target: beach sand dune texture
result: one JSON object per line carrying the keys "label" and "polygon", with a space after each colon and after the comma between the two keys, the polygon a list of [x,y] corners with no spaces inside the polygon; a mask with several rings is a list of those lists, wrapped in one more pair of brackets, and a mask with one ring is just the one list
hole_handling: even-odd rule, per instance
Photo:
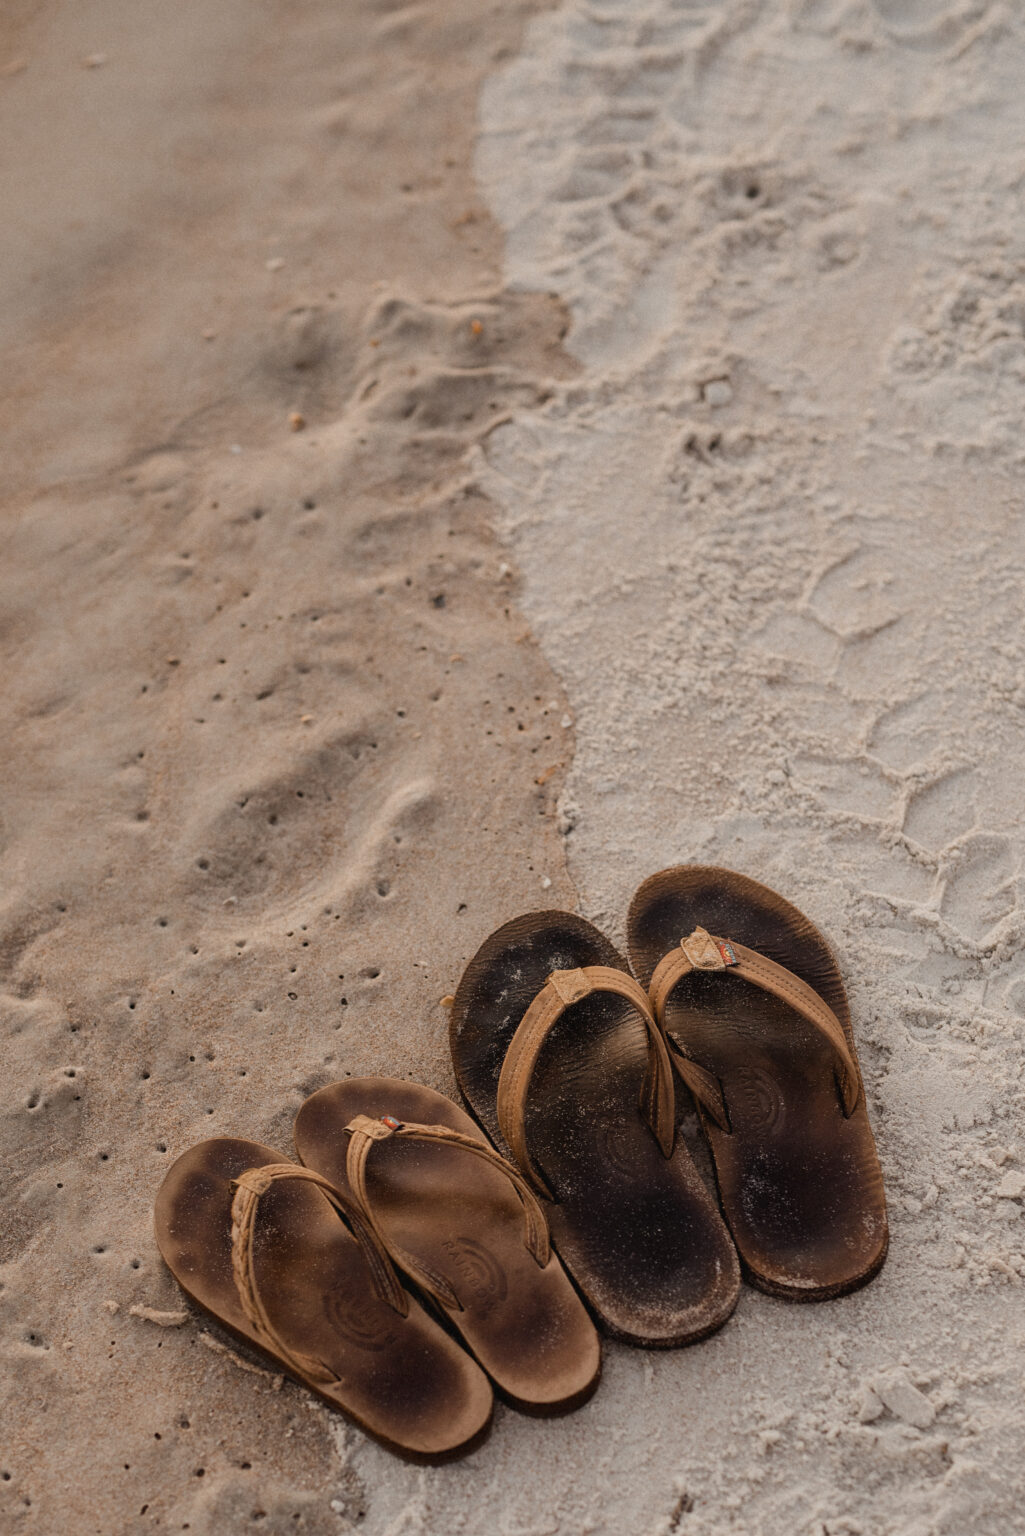
{"label": "beach sand dune texture", "polygon": [[[1025,24],[1015,6],[856,0],[588,1],[543,10],[495,5],[51,3],[11,8],[0,29],[0,141],[17,149],[3,168],[4,558],[0,571],[7,706],[0,836],[2,1115],[0,1524],[14,1531],[367,1532],[375,1536],[1004,1536],[1025,1530],[1025,1089],[1021,420],[1025,377]],[[890,1200],[891,1259],[868,1290],[806,1309],[746,1291],[728,1327],[699,1348],[657,1355],[609,1345],[603,1387],[579,1414],[542,1423],[500,1410],[493,1438],[465,1464],[428,1470],[403,1466],[197,1318],[161,1268],[150,1233],[151,1198],[173,1155],[218,1131],[288,1146],[302,1096],[346,1072],[408,1074],[451,1092],[443,997],[486,932],[520,909],[577,903],[620,944],[629,894],[651,870],[684,859],[729,864],[773,885],[823,926],[841,957]]]}

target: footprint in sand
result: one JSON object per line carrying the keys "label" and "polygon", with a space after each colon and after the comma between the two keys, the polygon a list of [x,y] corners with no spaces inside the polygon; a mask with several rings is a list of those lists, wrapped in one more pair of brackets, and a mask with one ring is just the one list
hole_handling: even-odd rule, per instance
{"label": "footprint in sand", "polygon": [[809,787],[822,801],[828,809],[870,820],[886,820],[894,799],[894,788],[874,764],[856,759],[846,760],[810,756],[797,757],[793,763],[793,774],[795,781]]}
{"label": "footprint in sand", "polygon": [[871,732],[869,743],[872,752],[898,771],[907,771],[926,759],[950,738],[945,715],[945,701],[934,692],[927,691],[909,700],[899,703],[881,714]]}
{"label": "footprint in sand", "polygon": [[1005,837],[988,833],[979,833],[965,839],[952,860],[945,882],[940,907],[941,915],[970,940],[980,942],[987,938],[995,927],[1016,908],[1016,896],[1014,888],[1015,864],[1010,841]]}
{"label": "footprint in sand", "polygon": [[948,846],[974,826],[976,817],[974,793],[974,774],[970,769],[954,771],[914,792],[905,815],[904,830],[908,837],[928,849],[939,850]]}

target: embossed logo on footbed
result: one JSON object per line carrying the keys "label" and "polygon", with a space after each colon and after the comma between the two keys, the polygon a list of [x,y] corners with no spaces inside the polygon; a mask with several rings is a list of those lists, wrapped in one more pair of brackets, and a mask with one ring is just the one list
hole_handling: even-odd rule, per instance
{"label": "embossed logo on footbed", "polygon": [[757,1067],[748,1065],[735,1068],[729,1075],[727,1094],[736,1128],[746,1130],[770,1130],[780,1126],[785,1118],[786,1107],[777,1082],[771,1074]]}
{"label": "embossed logo on footbed", "polygon": [[396,1340],[396,1331],[383,1307],[373,1298],[369,1298],[354,1287],[342,1281],[324,1295],[324,1312],[333,1329],[349,1343],[364,1350],[380,1352]]}
{"label": "embossed logo on footbed", "polygon": [[463,1305],[472,1305],[482,1318],[488,1317],[495,1307],[506,1299],[508,1289],[505,1271],[493,1253],[481,1243],[473,1239],[462,1236],[444,1241],[443,1246],[457,1273],[459,1282],[455,1288]]}

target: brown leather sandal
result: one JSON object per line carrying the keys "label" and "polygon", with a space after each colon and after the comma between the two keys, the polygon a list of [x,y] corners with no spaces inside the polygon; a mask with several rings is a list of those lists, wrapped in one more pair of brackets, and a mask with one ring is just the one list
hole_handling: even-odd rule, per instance
{"label": "brown leather sandal", "polygon": [[328,1177],[356,1201],[366,1222],[393,1260],[437,1306],[507,1399],[533,1413],[563,1412],[582,1404],[597,1386],[601,1365],[600,1342],[589,1317],[550,1246],[545,1214],[523,1177],[488,1145],[466,1112],[434,1090],[408,1081],[370,1078],[345,1080],[318,1091],[303,1104],[295,1123],[295,1144],[303,1163]]}
{"label": "brown leather sandal", "polygon": [[729,1233],[683,1142],[675,1138],[675,1099],[669,1055],[644,994],[613,947],[590,923],[572,914],[547,910],[518,917],[491,935],[473,958],[458,986],[451,1014],[451,1050],[463,1097],[496,1144],[511,1156],[544,1200],[554,1242],[573,1279],[608,1333],[646,1347],[673,1347],[701,1339],[725,1323],[739,1296],[739,1265]]}
{"label": "brown leather sandal", "polygon": [[260,1351],[390,1449],[420,1462],[446,1460],[474,1448],[489,1425],[494,1397],[484,1373],[403,1288],[386,1252],[351,1200],[319,1174],[284,1160],[269,1147],[239,1139],[217,1138],[190,1148],[170,1168],[158,1193],[155,1211],[155,1236],[163,1258],[186,1294],[231,1334]]}
{"label": "brown leather sandal", "polygon": [[694,1096],[711,1148],[723,1207],[750,1283],[772,1294],[796,1300],[830,1299],[863,1285],[880,1270],[887,1254],[888,1232],[883,1184],[857,1060],[845,990],[832,952],[822,934],[795,906],[751,878],[712,866],[680,866],[649,877],[633,897],[628,916],[628,948],[636,974],[648,986],[651,1003],[674,1053],[674,1063]]}

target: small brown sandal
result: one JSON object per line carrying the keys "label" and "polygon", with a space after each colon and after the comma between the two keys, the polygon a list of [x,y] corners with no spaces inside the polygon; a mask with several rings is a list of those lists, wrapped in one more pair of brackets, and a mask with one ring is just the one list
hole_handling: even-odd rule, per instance
{"label": "small brown sandal", "polygon": [[435,1090],[406,1080],[348,1079],[317,1091],[303,1104],[295,1121],[295,1145],[302,1162],[327,1176],[355,1200],[368,1225],[395,1262],[436,1305],[508,1400],[533,1413],[559,1413],[578,1406],[592,1394],[600,1377],[600,1341],[558,1258],[551,1253],[546,1218],[523,1177],[490,1147],[465,1112]]}
{"label": "small brown sandal", "polygon": [[241,1139],[217,1138],[188,1149],[170,1168],[158,1193],[155,1210],[155,1236],[163,1258],[186,1294],[231,1334],[260,1351],[390,1449],[420,1462],[446,1460],[474,1448],[489,1425],[494,1397],[484,1373],[403,1288],[387,1253],[350,1198],[314,1171],[286,1161],[268,1147]]}
{"label": "small brown sandal", "polygon": [[773,891],[746,876],[710,866],[680,866],[649,877],[633,897],[628,916],[628,949],[637,975],[648,987],[652,1005],[674,1054],[675,1065],[694,1096],[711,1148],[723,1208],[751,1284],[772,1294],[794,1300],[830,1299],[865,1284],[881,1269],[887,1253],[888,1231],[882,1178],[861,1081],[846,995],[834,956],[822,934],[799,910]]}
{"label": "small brown sandal", "polygon": [[518,917],[491,935],[470,962],[455,995],[450,1026],[452,1057],[463,1096],[496,1145],[512,1156],[546,1204],[555,1246],[592,1310],[610,1335],[648,1347],[674,1347],[704,1338],[727,1321],[739,1294],[739,1265],[728,1231],[682,1140],[676,1140],[674,1087],[668,1051],[643,992],[614,948],[592,925],[576,915],[546,910]]}

